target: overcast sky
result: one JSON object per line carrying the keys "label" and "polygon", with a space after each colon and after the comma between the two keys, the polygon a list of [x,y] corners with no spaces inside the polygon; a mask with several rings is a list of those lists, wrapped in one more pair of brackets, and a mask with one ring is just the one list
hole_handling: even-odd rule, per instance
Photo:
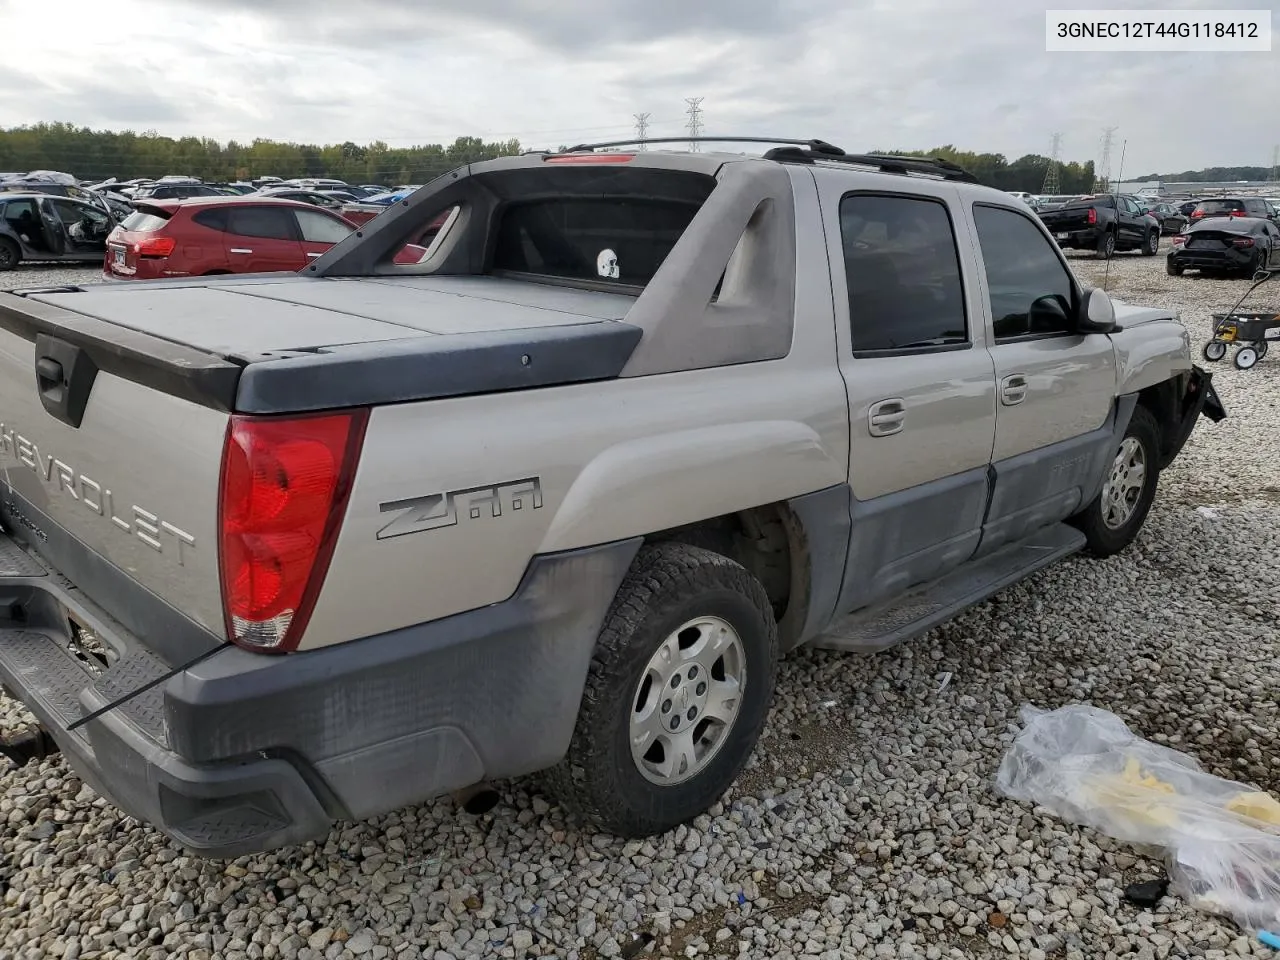
{"label": "overcast sky", "polygon": [[[1119,126],[1112,173],[1119,173],[1120,140],[1126,140],[1125,175],[1235,164],[1268,165],[1280,136],[1280,43],[1272,53],[1045,53],[1044,4],[1018,0],[276,0],[113,0],[109,4],[55,0],[0,0],[0,18],[9,41],[0,62],[0,127],[56,119],[96,127],[245,140],[257,137],[315,142],[383,140],[394,146],[451,141],[459,135],[511,139],[536,147],[631,135],[636,112],[651,113],[651,137],[685,133],[685,97],[702,96],[706,133],[825,138],[850,150],[955,146],[1007,154],[1048,153],[1053,132],[1061,132],[1064,159],[1098,160],[1102,126]],[[1128,8],[1268,7],[1280,28],[1280,0],[1128,2]]]}

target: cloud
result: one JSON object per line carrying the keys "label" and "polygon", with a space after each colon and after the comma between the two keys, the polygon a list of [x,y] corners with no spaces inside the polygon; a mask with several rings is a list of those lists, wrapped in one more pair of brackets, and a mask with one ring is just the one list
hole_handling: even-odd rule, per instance
{"label": "cloud", "polygon": [[[332,0],[174,0],[160,17],[144,0],[115,0],[112,15],[77,33],[73,49],[29,4],[3,7],[8,34],[26,39],[10,47],[0,71],[0,126],[58,119],[99,127],[157,128],[161,133],[247,140],[257,137],[322,142],[385,140],[393,145],[451,141],[461,134],[547,146],[632,135],[634,113],[649,112],[651,137],[685,134],[685,97],[701,96],[706,133],[823,138],[852,150],[941,146],[1007,154],[1047,153],[1053,133],[1061,133],[1064,159],[1097,160],[1103,126],[1118,126],[1113,174],[1123,148],[1126,175],[1218,165],[1269,164],[1276,133],[1269,127],[1276,100],[1276,53],[1045,53],[1043,9],[1019,0],[436,0],[368,0],[358,5]],[[1129,0],[1128,6],[1218,9],[1213,0]],[[1270,0],[1274,21],[1280,25],[1280,0]]]}

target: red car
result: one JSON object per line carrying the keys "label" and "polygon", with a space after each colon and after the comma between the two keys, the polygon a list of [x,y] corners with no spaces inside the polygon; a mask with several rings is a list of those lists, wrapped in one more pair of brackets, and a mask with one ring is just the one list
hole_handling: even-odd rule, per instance
{"label": "red car", "polygon": [[[147,201],[135,204],[135,211],[107,237],[103,276],[119,280],[299,270],[353,232],[356,225],[331,212],[306,203],[289,200],[239,196]],[[408,245],[395,258],[397,263],[417,263],[427,251],[423,247]]]}

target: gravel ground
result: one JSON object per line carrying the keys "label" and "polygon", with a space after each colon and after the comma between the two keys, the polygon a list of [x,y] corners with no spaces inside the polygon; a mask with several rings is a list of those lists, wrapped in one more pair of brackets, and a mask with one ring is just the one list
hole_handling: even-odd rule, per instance
{"label": "gravel ground", "polygon": [[[1119,713],[1139,734],[1193,753],[1211,770],[1280,794],[1274,665],[1280,652],[1280,357],[1241,373],[1225,362],[1211,366],[1231,419],[1215,426],[1204,420],[1166,476],[1143,535],[1132,549],[1105,562],[1070,559],[896,651],[869,658],[803,651],[784,664],[774,714],[751,769],[713,814],[656,841],[627,843],[581,832],[530,782],[506,786],[501,806],[480,819],[456,814],[448,801],[410,809],[368,824],[343,826],[322,843],[226,863],[189,859],[153,831],[117,815],[55,759],[0,775],[5,894],[0,916],[0,959],[147,956],[329,958],[610,957],[652,955],[736,957],[1064,957],[1073,960],[1272,955],[1231,926],[1167,898],[1156,910],[1138,910],[1119,897],[1125,884],[1157,875],[1159,866],[1128,847],[997,796],[990,785],[1024,702],[1049,708],[1083,700]],[[1123,254],[1111,264],[1109,290],[1122,299],[1180,309],[1197,353],[1209,335],[1209,312],[1230,306],[1244,282],[1165,277],[1163,259]],[[0,277],[3,284],[89,279],[93,272],[36,268]],[[1100,282],[1104,265],[1082,258],[1072,263],[1085,281]],[[17,705],[0,701],[0,726],[13,727],[25,716]]]}

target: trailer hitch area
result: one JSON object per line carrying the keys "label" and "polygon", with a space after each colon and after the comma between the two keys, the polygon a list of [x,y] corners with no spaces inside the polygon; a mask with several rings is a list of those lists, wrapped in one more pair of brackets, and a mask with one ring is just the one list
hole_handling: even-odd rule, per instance
{"label": "trailer hitch area", "polygon": [[0,753],[19,768],[33,761],[39,761],[60,753],[60,749],[56,742],[43,727],[36,725],[29,725],[8,736],[0,737]]}

